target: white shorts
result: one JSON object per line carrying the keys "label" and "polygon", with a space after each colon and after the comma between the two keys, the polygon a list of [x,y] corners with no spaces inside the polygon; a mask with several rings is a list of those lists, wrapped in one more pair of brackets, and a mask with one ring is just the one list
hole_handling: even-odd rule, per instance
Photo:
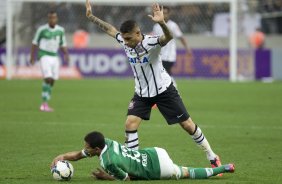
{"label": "white shorts", "polygon": [[49,56],[45,55],[40,58],[40,62],[42,73],[44,78],[51,78],[56,80],[59,79],[59,74],[60,62],[58,57],[56,56]]}
{"label": "white shorts", "polygon": [[155,147],[155,149],[157,153],[159,159],[160,167],[161,174],[160,179],[179,179],[181,174],[180,168],[176,165],[173,162],[166,151],[162,148]]}

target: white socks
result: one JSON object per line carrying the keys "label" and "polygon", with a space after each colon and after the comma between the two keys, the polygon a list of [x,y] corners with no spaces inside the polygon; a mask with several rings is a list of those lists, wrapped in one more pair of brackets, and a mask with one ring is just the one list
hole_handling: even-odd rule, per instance
{"label": "white socks", "polygon": [[138,134],[137,130],[133,130],[135,131],[125,131],[126,140],[125,142],[125,146],[134,150],[138,150],[139,149],[139,145]]}
{"label": "white socks", "polygon": [[216,157],[216,155],[212,150],[207,140],[199,127],[196,124],[195,131],[191,136],[200,148],[201,147],[206,153],[208,161],[209,160],[214,160]]}

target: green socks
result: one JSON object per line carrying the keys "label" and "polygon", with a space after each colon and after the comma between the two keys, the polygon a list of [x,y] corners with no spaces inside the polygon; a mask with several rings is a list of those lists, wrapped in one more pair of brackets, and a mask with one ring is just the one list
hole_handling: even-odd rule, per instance
{"label": "green socks", "polygon": [[175,167],[177,171],[176,178],[178,179],[182,178],[199,179],[206,179],[212,176],[215,176],[222,173],[228,172],[225,167],[227,166],[225,165],[219,167],[213,168],[200,168],[184,167],[175,165]]}
{"label": "green socks", "polygon": [[223,166],[219,166],[221,167],[211,168],[188,168],[189,176],[189,178],[194,179],[205,179],[209,177],[219,175],[217,174],[224,173],[225,171],[225,167]]}
{"label": "green socks", "polygon": [[52,89],[51,85],[44,82],[43,81],[42,90],[42,98],[43,102],[48,102],[46,101],[50,100],[51,96],[51,87]]}

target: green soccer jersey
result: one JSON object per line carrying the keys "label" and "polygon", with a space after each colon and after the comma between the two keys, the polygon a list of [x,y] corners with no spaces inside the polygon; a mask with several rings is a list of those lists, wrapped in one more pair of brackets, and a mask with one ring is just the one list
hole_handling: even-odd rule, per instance
{"label": "green soccer jersey", "polygon": [[45,55],[53,56],[57,56],[59,48],[62,47],[66,47],[66,41],[64,28],[58,25],[57,25],[53,28],[51,28],[48,24],[44,24],[46,25],[43,25],[38,28],[34,38],[32,42],[33,44],[38,46],[39,48],[38,57],[40,58]]}
{"label": "green soccer jersey", "polygon": [[160,166],[158,156],[155,148],[150,148],[142,149],[137,151],[127,148],[123,145],[122,145],[115,141],[106,138],[106,145],[102,152],[100,156],[100,164],[108,173],[116,178],[121,180],[125,179],[128,175],[134,178],[139,179],[148,179],[146,180],[160,179]]}

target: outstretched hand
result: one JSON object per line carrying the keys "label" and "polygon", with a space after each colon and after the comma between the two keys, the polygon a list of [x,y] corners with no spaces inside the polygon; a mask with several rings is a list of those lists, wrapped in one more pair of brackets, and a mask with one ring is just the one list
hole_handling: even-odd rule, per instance
{"label": "outstretched hand", "polygon": [[92,10],[91,5],[89,0],[86,0],[86,5],[85,3],[86,7],[86,17],[88,17],[92,15]]}
{"label": "outstretched hand", "polygon": [[163,6],[160,7],[158,3],[154,3],[152,6],[152,9],[153,15],[148,15],[154,22],[159,23],[165,23],[164,19],[163,10]]}
{"label": "outstretched hand", "polygon": [[114,38],[115,38],[115,37],[118,32],[115,27],[108,23],[100,19],[94,15],[93,15],[91,6],[90,1],[91,0],[86,0],[85,7],[86,5],[86,16],[88,19],[90,21],[97,25],[98,27],[110,36]]}

